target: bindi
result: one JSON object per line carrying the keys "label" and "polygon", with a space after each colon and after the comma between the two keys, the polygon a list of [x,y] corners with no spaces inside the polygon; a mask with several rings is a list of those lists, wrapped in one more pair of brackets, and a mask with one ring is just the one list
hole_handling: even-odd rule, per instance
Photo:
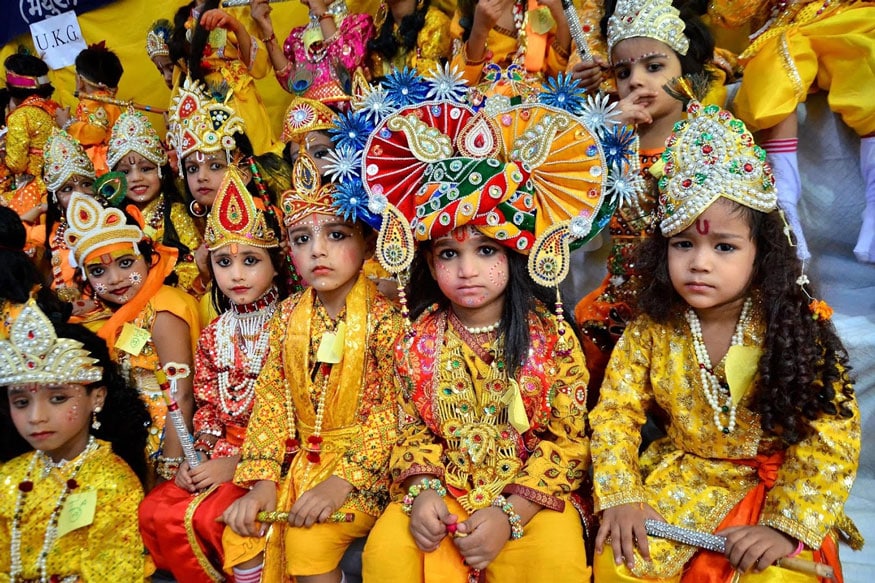
{"label": "bindi", "polygon": [[697,233],[701,235],[707,235],[710,230],[710,225],[708,220],[697,219],[695,224]]}

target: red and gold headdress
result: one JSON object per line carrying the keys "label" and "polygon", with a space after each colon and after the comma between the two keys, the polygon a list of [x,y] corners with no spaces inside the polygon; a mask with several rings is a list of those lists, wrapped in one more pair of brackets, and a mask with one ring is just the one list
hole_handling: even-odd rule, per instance
{"label": "red and gold headdress", "polygon": [[64,338],[58,338],[52,323],[40,309],[34,300],[30,299],[11,326],[8,339],[0,339],[0,386],[29,383],[50,384],[61,384],[65,383],[86,384],[100,381],[103,376],[103,369],[78,340]]}
{"label": "red and gold headdress", "polygon": [[169,144],[176,149],[181,168],[183,159],[193,152],[211,153],[224,150],[230,159],[231,152],[237,147],[234,134],[246,132],[244,121],[227,102],[231,94],[230,90],[225,96],[222,102],[217,101],[210,96],[201,82],[187,78],[174,99],[170,114],[168,137]]}
{"label": "red and gold headdress", "polygon": [[321,175],[312,158],[304,152],[300,152],[293,168],[292,189],[283,193],[281,202],[284,215],[284,225],[288,227],[310,214],[319,213],[333,215],[338,213],[334,205],[335,184],[329,183],[322,184]]}
{"label": "red and gold headdress", "polygon": [[167,155],[156,131],[146,116],[132,108],[128,108],[128,110],[122,113],[113,126],[106,155],[108,168],[114,168],[123,157],[131,152],[136,152],[159,167],[167,163]]}
{"label": "red and gold headdress", "polygon": [[293,141],[299,143],[308,132],[327,130],[334,127],[336,113],[320,101],[296,96],[288,106],[284,119],[281,140],[285,143]]}
{"label": "red and gold headdress", "polygon": [[117,248],[130,246],[135,256],[140,254],[137,244],[145,237],[142,231],[137,225],[127,224],[124,213],[116,208],[105,208],[93,197],[74,192],[68,205],[67,216],[68,227],[64,235],[65,241],[71,250],[71,256],[75,266],[83,266],[95,256]]}
{"label": "red and gold headdress", "polygon": [[263,213],[257,206],[246,186],[237,167],[232,165],[228,168],[207,220],[204,236],[205,243],[210,252],[231,244],[242,244],[265,248],[277,247],[279,243],[275,231],[268,226]]}
{"label": "red and gold headdress", "polygon": [[43,179],[49,192],[55,192],[74,175],[95,179],[95,170],[92,162],[79,142],[62,129],[54,128],[45,145],[44,152],[45,163],[43,173]]}

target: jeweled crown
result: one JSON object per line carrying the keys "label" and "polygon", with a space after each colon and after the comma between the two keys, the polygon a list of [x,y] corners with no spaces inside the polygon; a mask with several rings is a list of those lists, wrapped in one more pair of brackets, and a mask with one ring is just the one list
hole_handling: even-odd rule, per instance
{"label": "jeweled crown", "polygon": [[79,341],[65,338],[58,338],[51,322],[39,308],[35,301],[31,298],[11,326],[8,339],[0,339],[0,386],[30,383],[67,383],[86,384],[100,381],[103,376],[103,369]]}
{"label": "jeweled crown", "polygon": [[318,213],[334,215],[338,213],[334,205],[335,184],[329,183],[323,184],[318,168],[312,158],[304,152],[300,152],[293,168],[292,189],[282,194],[282,207],[284,215],[284,223],[286,227],[313,213]]}
{"label": "jeweled crown", "polygon": [[48,191],[55,192],[74,175],[95,179],[95,170],[92,162],[79,142],[64,130],[54,127],[44,147],[44,170],[43,179]]}
{"label": "jeweled crown", "polygon": [[129,243],[135,255],[140,255],[136,244],[145,237],[138,226],[127,224],[124,213],[116,208],[105,208],[93,197],[74,192],[68,205],[67,216],[68,227],[65,233],[65,241],[70,248],[75,265],[80,266],[95,252],[108,246],[123,243]]}
{"label": "jeweled crown", "polygon": [[173,27],[171,21],[164,19],[160,19],[151,24],[146,36],[146,50],[149,57],[151,59],[157,56],[169,56],[169,48],[168,43],[172,34]]}
{"label": "jeweled crown", "polygon": [[131,152],[135,152],[160,167],[167,163],[166,153],[157,132],[144,114],[130,108],[121,114],[113,126],[107,152],[107,164],[110,168],[114,168],[122,158]]}
{"label": "jeweled crown", "polygon": [[217,101],[210,96],[202,83],[187,77],[175,97],[171,108],[168,133],[168,143],[176,149],[180,161],[193,152],[211,153],[223,150],[230,154],[236,147],[235,134],[245,132],[245,122],[227,102],[231,95],[230,90],[225,96],[223,101]]}
{"label": "jeweled crown", "polygon": [[689,40],[684,33],[685,23],[680,17],[680,11],[673,6],[671,0],[619,0],[613,14],[608,21],[608,48],[610,54],[618,43],[624,40],[637,37],[651,38],[664,43],[681,55],[686,55],[689,48]]}
{"label": "jeweled crown", "polygon": [[335,112],[321,102],[316,100],[296,96],[288,106],[284,119],[281,139],[285,144],[291,141],[300,142],[306,134],[312,131],[328,130],[333,127],[336,116]]}
{"label": "jeweled crown", "polygon": [[262,211],[258,209],[242,178],[239,170],[233,165],[228,168],[208,217],[204,237],[207,248],[211,251],[235,243],[264,248],[278,247],[279,243],[275,231],[268,226]]}

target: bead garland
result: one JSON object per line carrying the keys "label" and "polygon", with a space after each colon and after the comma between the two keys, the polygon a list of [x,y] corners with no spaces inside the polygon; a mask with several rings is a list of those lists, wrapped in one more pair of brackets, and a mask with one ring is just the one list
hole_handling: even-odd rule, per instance
{"label": "bead garland", "polygon": [[424,477],[419,483],[415,483],[410,486],[407,493],[404,497],[402,501],[401,509],[407,516],[411,515],[414,502],[416,498],[425,490],[434,490],[442,499],[448,492],[439,479],[435,478],[429,479]]}
{"label": "bead garland", "polygon": [[[699,371],[705,396],[713,411],[713,419],[715,426],[725,434],[730,434],[736,427],[736,408],[728,388],[723,385],[715,374],[706,348],[702,337],[701,324],[698,317],[693,309],[689,309],[686,313],[686,318],[689,324],[692,336],[694,350],[698,361]],[[738,346],[742,344],[744,335],[744,330],[749,321],[752,301],[748,296],[744,302],[731,342],[731,346]],[[723,425],[721,418],[723,414],[728,415],[728,425]]]}
{"label": "bead garland", "polygon": [[[52,468],[63,467],[64,463],[52,464],[47,455],[40,451],[36,451],[33,456],[24,479],[18,486],[18,492],[11,529],[11,550],[10,581],[17,582],[22,573],[21,554],[21,521],[25,500],[28,494],[34,487],[31,477],[38,461],[43,461],[43,477],[45,478]],[[78,459],[69,477],[64,483],[63,489],[49,520],[45,533],[43,545],[37,560],[37,564],[40,574],[39,583],[51,583],[47,571],[47,562],[48,556],[57,538],[57,529],[62,508],[70,493],[79,486],[75,479],[84,463],[91,454],[99,448],[94,436],[89,435],[88,443]]]}
{"label": "bead garland", "polygon": [[[216,344],[218,376],[218,387],[220,406],[223,412],[229,415],[238,416],[247,411],[255,395],[254,388],[257,377],[262,365],[270,336],[265,329],[276,311],[278,295],[277,289],[272,287],[264,296],[252,303],[238,306],[232,303],[231,309],[220,317],[216,324]],[[229,380],[230,373],[237,368],[235,355],[238,335],[243,340],[244,378],[236,387]]]}
{"label": "bead garland", "polygon": [[503,513],[507,516],[511,529],[510,540],[517,540],[523,537],[524,531],[521,521],[521,516],[517,513],[515,511],[513,504],[506,499],[503,495],[498,495],[492,503],[492,506],[501,509]]}

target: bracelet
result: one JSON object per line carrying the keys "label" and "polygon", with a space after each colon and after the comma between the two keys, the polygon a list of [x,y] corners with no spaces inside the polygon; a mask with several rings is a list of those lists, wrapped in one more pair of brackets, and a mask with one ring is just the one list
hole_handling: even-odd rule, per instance
{"label": "bracelet", "polygon": [[795,550],[791,553],[786,556],[787,558],[791,558],[796,557],[804,550],[804,544],[800,539]]}
{"label": "bracelet", "polygon": [[488,45],[484,43],[484,52],[483,56],[480,60],[474,61],[469,59],[467,51],[467,43],[463,44],[461,49],[463,58],[466,66],[479,65],[484,63],[487,61],[492,59],[493,55],[488,49]]}
{"label": "bracelet", "polygon": [[514,511],[513,504],[506,499],[503,495],[498,495],[492,503],[492,506],[498,508],[503,511],[506,515],[510,524],[511,530],[510,540],[517,540],[521,538],[524,533],[520,515]]}
{"label": "bracelet", "polygon": [[426,490],[434,490],[438,495],[442,497],[446,496],[447,491],[439,479],[435,478],[429,479],[424,477],[419,484],[412,484],[408,489],[408,493],[404,496],[401,507],[402,511],[409,517],[412,511],[412,507],[416,497]]}
{"label": "bracelet", "polygon": [[272,32],[270,36],[266,38],[262,39],[263,43],[266,45],[272,41],[276,41],[276,37],[275,32]]}
{"label": "bracelet", "polygon": [[321,22],[323,20],[330,19],[334,20],[334,16],[329,12],[327,11],[322,14],[318,16],[317,20]]}
{"label": "bracelet", "polygon": [[172,480],[175,476],[181,464],[185,461],[185,457],[173,457],[157,456],[156,471],[158,475],[166,480]]}

